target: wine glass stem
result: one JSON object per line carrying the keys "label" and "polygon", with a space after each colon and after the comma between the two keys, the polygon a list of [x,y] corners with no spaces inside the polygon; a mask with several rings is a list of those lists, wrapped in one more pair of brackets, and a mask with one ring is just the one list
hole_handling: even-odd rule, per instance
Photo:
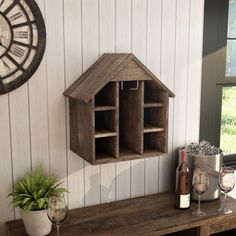
{"label": "wine glass stem", "polygon": [[200,204],[201,200],[201,196],[202,195],[198,194],[198,212],[201,212],[201,208]]}
{"label": "wine glass stem", "polygon": [[59,224],[56,224],[57,232],[57,236],[59,236],[60,235]]}
{"label": "wine glass stem", "polygon": [[225,193],[225,210],[227,210],[227,193]]}

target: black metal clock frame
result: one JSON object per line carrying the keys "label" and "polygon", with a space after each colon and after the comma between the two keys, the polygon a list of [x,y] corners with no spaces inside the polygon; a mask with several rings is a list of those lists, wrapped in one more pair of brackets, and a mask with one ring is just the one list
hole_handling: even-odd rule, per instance
{"label": "black metal clock frame", "polygon": [[[18,4],[25,15],[27,19],[27,22],[23,23],[17,25],[17,27],[27,25],[29,25],[30,29],[30,44],[26,45],[23,45],[23,43],[17,42],[16,44],[22,45],[29,49],[25,58],[21,63],[13,62],[18,68],[6,77],[8,77],[12,74],[14,74],[17,70],[21,70],[23,73],[17,78],[13,81],[8,84],[3,84],[2,81],[5,77],[1,78],[0,76],[0,95],[7,93],[19,87],[27,81],[35,72],[40,64],[43,57],[46,45],[46,29],[42,14],[35,0],[24,0],[28,5],[31,10],[35,20],[31,22],[27,13],[22,5],[19,0],[15,0],[13,4],[10,5],[10,7],[0,14],[4,17],[10,26],[11,34],[12,35],[10,45],[1,57],[2,57],[8,53],[13,43],[15,43],[13,37],[13,28],[16,28],[16,26],[11,24],[9,20],[6,15],[14,6]],[[35,48],[35,54],[33,59],[28,68],[24,69],[22,66],[26,61],[30,54],[31,49]],[[37,46],[33,46],[33,32],[32,25],[35,24],[37,28],[38,34],[38,41]]]}

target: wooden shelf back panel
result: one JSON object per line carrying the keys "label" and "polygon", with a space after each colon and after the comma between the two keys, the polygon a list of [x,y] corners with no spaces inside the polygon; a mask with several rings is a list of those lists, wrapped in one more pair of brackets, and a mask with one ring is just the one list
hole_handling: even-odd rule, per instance
{"label": "wooden shelf back panel", "polygon": [[146,108],[148,109],[144,109],[144,127],[147,127],[152,126],[164,128],[165,126],[164,111],[166,111],[162,108]]}
{"label": "wooden shelf back panel", "polygon": [[103,105],[101,106],[109,105],[116,106],[116,98],[117,94],[116,87],[116,82],[110,82],[104,86],[95,96],[95,106],[96,106]]}
{"label": "wooden shelf back panel", "polygon": [[145,133],[144,136],[144,153],[149,152],[156,152],[156,151],[164,153],[167,152],[166,137],[165,132],[154,132],[152,133]]}
{"label": "wooden shelf back panel", "polygon": [[[141,154],[143,153],[143,91],[144,93],[143,81],[139,81],[137,90],[127,89],[120,90],[119,95],[120,95],[119,100],[120,105],[119,118],[120,127],[119,130],[119,135],[120,145],[127,148],[136,153]],[[128,88],[130,85],[124,85],[124,88]],[[123,82],[126,83],[131,83],[129,82]]]}
{"label": "wooden shelf back panel", "polygon": [[156,83],[152,80],[148,81],[144,81],[144,103],[149,103],[151,100],[152,104],[154,102],[159,103],[163,103],[164,100],[163,95],[164,93],[165,95],[166,91],[161,90],[157,87]]}
{"label": "wooden shelf back panel", "polygon": [[96,156],[96,160],[100,159],[109,158],[113,158],[117,157],[116,146],[116,137],[106,137],[104,138],[99,138],[95,140]]}
{"label": "wooden shelf back panel", "polygon": [[114,111],[98,111],[100,112],[95,112],[95,134],[98,131],[102,130],[106,130],[114,132],[116,132],[116,122],[117,124],[116,116],[116,112]]}

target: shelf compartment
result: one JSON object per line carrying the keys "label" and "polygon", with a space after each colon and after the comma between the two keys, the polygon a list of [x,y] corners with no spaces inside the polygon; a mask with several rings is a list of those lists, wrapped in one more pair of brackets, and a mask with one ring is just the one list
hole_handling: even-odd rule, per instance
{"label": "shelf compartment", "polygon": [[115,137],[106,137],[104,138],[100,138],[95,140],[95,161],[100,160],[100,161],[113,158],[113,159],[117,157],[117,138]]}
{"label": "shelf compartment", "polygon": [[151,133],[145,133],[144,136],[144,154],[149,154],[159,152],[165,153],[166,151],[166,142],[165,144],[166,139],[165,132],[155,132]]}
{"label": "shelf compartment", "polygon": [[[98,137],[103,134],[104,135],[108,135],[112,133],[116,133],[116,111],[96,111],[95,114],[95,137]],[[110,136],[114,136],[116,135],[112,135]]]}
{"label": "shelf compartment", "polygon": [[161,90],[156,86],[155,82],[151,81],[145,81],[144,84],[144,107],[163,107],[164,98],[163,96],[165,93],[166,92]]}
{"label": "shelf compartment", "polygon": [[146,133],[159,132],[165,131],[164,130],[164,128],[162,128],[149,124],[145,124],[144,127],[144,131],[142,132]]}
{"label": "shelf compartment", "polygon": [[110,82],[102,88],[95,96],[95,110],[97,106],[98,107],[115,106],[116,106],[117,100],[117,83],[115,82]]}
{"label": "shelf compartment", "polygon": [[163,131],[164,129],[166,121],[165,113],[165,110],[161,108],[156,107],[154,108],[148,108],[144,109],[144,131],[145,133],[149,131],[148,130],[151,132],[156,132],[151,130],[154,129],[160,128],[163,129],[163,130],[156,130],[157,132],[159,131]]}
{"label": "shelf compartment", "polygon": [[[119,105],[120,103],[119,112],[119,124],[120,122],[119,134],[120,152],[122,153],[124,149],[129,150],[133,154],[143,154],[143,96],[143,81],[139,81],[138,84],[137,89],[133,90],[128,88],[133,88],[133,85],[136,84],[136,81],[125,81],[123,85],[124,90],[120,89],[119,96]],[[126,153],[127,156],[130,153]]]}

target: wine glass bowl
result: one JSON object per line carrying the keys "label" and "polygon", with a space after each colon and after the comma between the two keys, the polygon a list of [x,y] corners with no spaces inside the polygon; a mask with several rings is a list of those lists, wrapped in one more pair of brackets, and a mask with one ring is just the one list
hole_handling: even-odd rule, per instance
{"label": "wine glass bowl", "polygon": [[232,210],[228,209],[227,204],[227,193],[231,191],[234,188],[235,184],[235,178],[234,169],[230,167],[222,167],[220,172],[219,175],[219,187],[220,189],[225,195],[224,207],[222,209],[218,209],[224,214],[231,214],[232,212]]}
{"label": "wine glass bowl", "polygon": [[195,167],[193,175],[192,183],[194,191],[197,193],[198,197],[198,209],[192,213],[194,214],[192,215],[200,216],[204,216],[207,214],[201,210],[201,195],[205,193],[207,190],[209,186],[209,178],[208,174],[206,170],[202,168],[197,166],[198,167]]}
{"label": "wine glass bowl", "polygon": [[68,210],[65,199],[64,194],[59,194],[61,195],[57,195],[49,197],[48,203],[48,207],[47,212],[48,216],[52,223],[56,224],[57,230],[57,236],[59,236],[59,228],[60,224],[64,221],[67,215],[68,211]]}

